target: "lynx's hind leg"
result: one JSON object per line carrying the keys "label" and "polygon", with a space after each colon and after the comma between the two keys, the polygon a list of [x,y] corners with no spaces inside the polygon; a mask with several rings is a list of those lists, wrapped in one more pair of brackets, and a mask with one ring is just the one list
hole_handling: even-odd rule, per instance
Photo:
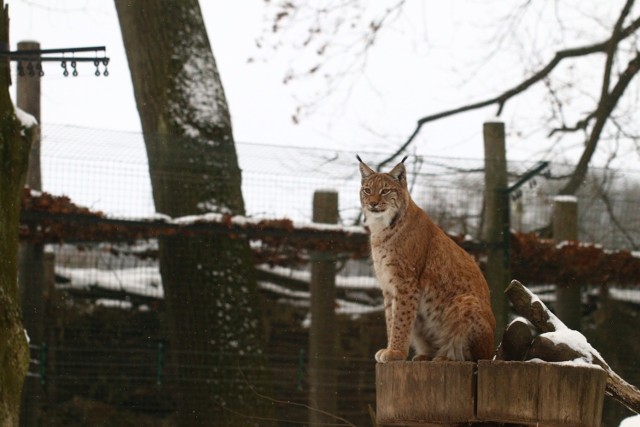
{"label": "lynx's hind leg", "polygon": [[443,356],[451,360],[458,360],[476,361],[480,359],[490,359],[493,353],[495,321],[491,312],[490,308],[483,306],[482,302],[473,295],[461,295],[455,299],[453,306],[457,309],[447,313],[450,327],[447,341],[438,352],[437,356]]}
{"label": "lynx's hind leg", "polygon": [[478,319],[478,322],[473,325],[469,335],[469,347],[471,359],[470,360],[476,361],[482,359],[492,359],[494,352],[494,327],[485,319]]}
{"label": "lynx's hind leg", "polygon": [[426,323],[425,316],[419,312],[416,317],[415,323],[410,335],[411,345],[415,352],[415,354],[411,361],[432,361],[435,355],[435,350],[432,342],[429,340],[434,338],[429,336],[428,326]]}
{"label": "lynx's hind leg", "polygon": [[468,339],[467,336],[461,335],[457,335],[450,338],[437,352],[433,360],[436,361],[461,361],[470,360],[471,354],[468,343]]}

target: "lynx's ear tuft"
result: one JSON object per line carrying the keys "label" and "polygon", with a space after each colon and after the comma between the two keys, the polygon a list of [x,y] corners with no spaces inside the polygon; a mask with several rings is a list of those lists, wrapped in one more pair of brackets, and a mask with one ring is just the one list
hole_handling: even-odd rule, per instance
{"label": "lynx's ear tuft", "polygon": [[392,177],[400,183],[406,186],[407,185],[406,178],[406,169],[403,162],[407,157],[405,157],[402,161],[402,162],[398,163],[389,173]]}
{"label": "lynx's ear tuft", "polygon": [[356,154],[356,157],[360,163],[359,167],[361,175],[361,178],[364,180],[376,172],[373,170],[363,162],[359,155]]}
{"label": "lynx's ear tuft", "polygon": [[405,161],[408,157],[408,155],[406,156],[402,159],[401,163],[404,163]]}

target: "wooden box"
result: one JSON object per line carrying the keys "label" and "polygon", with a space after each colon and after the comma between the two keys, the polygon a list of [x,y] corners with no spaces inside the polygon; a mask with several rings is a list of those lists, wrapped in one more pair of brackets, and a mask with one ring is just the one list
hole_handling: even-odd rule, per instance
{"label": "wooden box", "polygon": [[477,417],[481,420],[507,422],[553,427],[601,427],[604,393],[606,384],[606,373],[598,367],[549,363],[493,361],[478,361],[477,395]]}
{"label": "wooden box", "polygon": [[475,370],[476,364],[471,362],[393,362],[384,364],[378,363],[376,367],[376,413],[377,423],[387,425],[403,425],[436,423],[441,424],[466,423],[474,420]]}

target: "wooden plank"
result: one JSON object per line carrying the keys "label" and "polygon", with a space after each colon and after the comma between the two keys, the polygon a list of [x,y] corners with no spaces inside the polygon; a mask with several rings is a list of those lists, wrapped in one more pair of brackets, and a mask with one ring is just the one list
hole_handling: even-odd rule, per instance
{"label": "wooden plank", "polygon": [[543,363],[539,363],[539,413],[538,417],[541,424],[547,426],[570,427],[597,427],[601,426],[603,403],[607,377],[605,371],[599,368],[586,366],[573,366]]}
{"label": "wooden plank", "polygon": [[538,415],[538,377],[539,373],[538,364],[522,362],[490,361],[482,360],[478,362],[477,416],[480,420],[536,424]]}
{"label": "wooden plank", "polygon": [[605,371],[594,367],[547,363],[503,361],[478,361],[477,418],[481,420],[537,425],[547,427],[597,427],[601,425],[603,403],[607,377]]}
{"label": "wooden plank", "polygon": [[377,423],[387,425],[402,425],[435,423],[439,424],[466,423],[474,420],[474,393],[475,389],[474,378],[475,363],[469,362],[394,362],[376,365],[377,413]]}

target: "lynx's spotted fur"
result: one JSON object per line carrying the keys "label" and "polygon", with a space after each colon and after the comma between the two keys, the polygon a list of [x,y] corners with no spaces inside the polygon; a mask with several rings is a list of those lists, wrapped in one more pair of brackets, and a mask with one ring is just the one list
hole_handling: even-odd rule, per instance
{"label": "lynx's spotted fur", "polygon": [[438,227],[430,219],[413,201],[408,191],[404,159],[388,173],[376,173],[358,157],[362,179],[360,197],[366,225],[369,229],[374,270],[383,292],[388,343],[386,348],[378,351],[374,358],[381,363],[407,359],[410,343],[415,351],[414,360],[468,360],[489,359],[493,354],[495,319],[491,310],[488,286],[479,268],[473,259]]}

